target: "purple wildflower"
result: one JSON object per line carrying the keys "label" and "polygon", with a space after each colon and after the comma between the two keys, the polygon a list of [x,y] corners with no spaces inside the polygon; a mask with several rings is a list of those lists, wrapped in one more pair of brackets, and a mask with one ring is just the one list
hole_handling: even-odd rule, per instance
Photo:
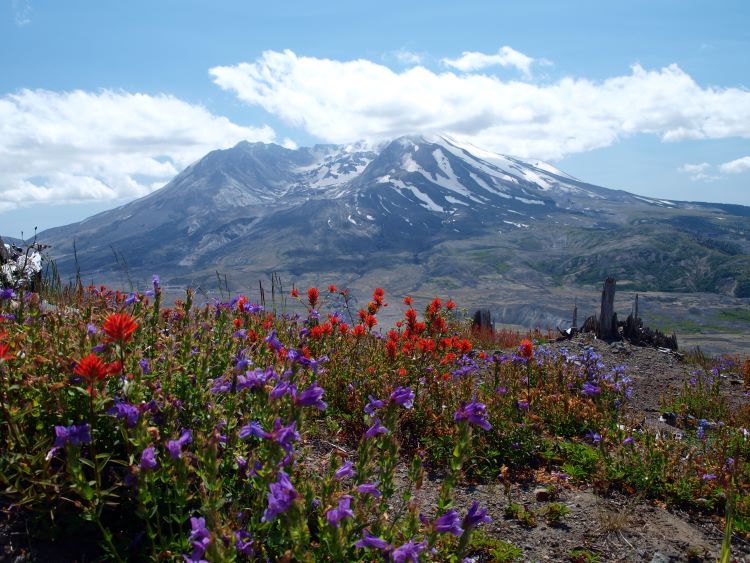
{"label": "purple wildflower", "polygon": [[90,427],[86,422],[80,425],[72,425],[67,427],[63,426],[54,426],[56,437],[54,446],[60,448],[67,445],[76,446],[91,443]]}
{"label": "purple wildflower", "polygon": [[279,471],[277,482],[271,483],[269,487],[270,491],[267,495],[268,502],[268,506],[263,515],[261,521],[266,522],[272,521],[277,515],[285,512],[291,508],[298,495],[287,475],[284,471]]}
{"label": "purple wildflower", "polygon": [[622,445],[627,445],[631,444],[634,440],[634,438],[633,436],[629,436],[623,440]]}
{"label": "purple wildflower", "polygon": [[413,402],[415,397],[415,393],[408,387],[399,386],[391,393],[390,397],[390,401],[395,404],[403,407],[410,410],[413,406]]}
{"label": "purple wildflower", "polygon": [[139,362],[139,366],[140,366],[143,373],[144,374],[149,374],[151,370],[149,360],[146,358],[142,358]]}
{"label": "purple wildflower", "polygon": [[203,557],[208,547],[211,543],[211,536],[209,531],[206,527],[205,519],[201,517],[199,518],[191,517],[191,531],[189,540],[193,550],[190,556],[184,556],[185,560],[189,562],[198,562],[203,560]]}
{"label": "purple wildflower", "polygon": [[394,563],[405,563],[408,561],[414,563],[418,563],[420,553],[428,546],[426,541],[419,543],[414,543],[414,540],[410,540],[409,542],[397,548],[391,553],[391,557]]}
{"label": "purple wildflower", "polygon": [[592,441],[593,444],[597,444],[601,442],[602,438],[602,436],[598,433],[597,433],[592,430],[590,430],[585,437]]}
{"label": "purple wildflower", "polygon": [[592,397],[599,395],[601,392],[601,388],[594,384],[589,382],[585,382],[582,387],[581,392],[585,395]]}
{"label": "purple wildflower", "polygon": [[458,514],[454,509],[450,509],[434,521],[433,526],[434,530],[439,533],[449,533],[456,536],[461,536],[464,531],[461,527],[461,520]]}
{"label": "purple wildflower", "polygon": [[528,401],[517,400],[516,405],[519,410],[523,410],[525,411],[529,410],[529,405]]}
{"label": "purple wildflower", "polygon": [[6,300],[15,299],[17,296],[13,289],[9,288],[3,288],[5,289],[0,289],[0,300]]}
{"label": "purple wildflower", "polygon": [[327,409],[327,404],[321,399],[324,393],[324,389],[318,386],[316,381],[298,395],[295,400],[295,404],[301,406],[305,407],[307,406],[314,407],[321,411]]}
{"label": "purple wildflower", "polygon": [[281,398],[292,391],[292,386],[288,382],[284,381],[279,381],[271,391],[269,394],[269,398],[273,401]]}
{"label": "purple wildflower", "polygon": [[151,470],[157,467],[158,463],[155,458],[155,449],[152,445],[143,450],[140,460],[140,468],[145,471]]}
{"label": "purple wildflower", "polygon": [[137,423],[140,416],[140,411],[137,406],[127,402],[115,399],[115,405],[107,411],[107,414],[115,416],[119,419],[125,421],[125,426],[128,428],[133,428]]}
{"label": "purple wildflower", "polygon": [[365,413],[369,415],[373,415],[376,410],[384,407],[385,403],[381,400],[376,399],[371,395],[367,395],[370,402],[366,405],[364,409]]}
{"label": "purple wildflower", "polygon": [[179,459],[181,456],[182,448],[187,444],[192,443],[192,430],[188,429],[183,430],[180,436],[177,440],[170,440],[167,445],[167,448],[173,460]]}
{"label": "purple wildflower", "polygon": [[283,346],[279,340],[278,341],[277,335],[275,329],[268,334],[264,340],[267,343],[276,351],[280,350]]}
{"label": "purple wildflower", "polygon": [[368,429],[364,435],[365,439],[370,439],[374,437],[379,434],[385,434],[391,432],[387,428],[381,425],[379,418],[375,418],[372,426]]}
{"label": "purple wildflower", "polygon": [[334,474],[334,479],[339,480],[346,478],[352,477],[354,475],[353,462],[351,461],[346,461]]}
{"label": "purple wildflower", "polygon": [[123,304],[128,305],[132,304],[138,300],[136,294],[132,292],[131,292],[125,300]]}
{"label": "purple wildflower", "polygon": [[88,323],[87,326],[87,333],[90,335],[94,335],[96,334],[98,330],[96,326],[94,324],[90,323]]}
{"label": "purple wildflower", "polygon": [[271,434],[263,430],[263,429],[258,421],[254,421],[241,428],[239,432],[239,436],[241,439],[245,439],[251,436],[254,436],[260,438],[267,439],[271,439]]}
{"label": "purple wildflower", "polygon": [[702,480],[707,481],[714,480],[716,479],[716,475],[712,473],[707,473],[703,475],[702,476]]}
{"label": "purple wildflower", "polygon": [[386,541],[379,537],[370,534],[368,531],[364,530],[362,539],[356,542],[355,547],[361,549],[368,548],[372,548],[387,551],[392,547]]}
{"label": "purple wildflower", "polygon": [[468,404],[462,404],[461,408],[454,414],[454,420],[458,421],[465,420],[471,424],[476,425],[485,430],[490,430],[492,427],[487,419],[486,406],[482,403],[473,400]]}
{"label": "purple wildflower", "polygon": [[477,501],[474,501],[463,520],[461,526],[466,530],[472,529],[484,523],[491,523],[492,519],[487,514],[488,510],[485,508],[480,509]]}
{"label": "purple wildflower", "polygon": [[156,274],[155,273],[152,277],[152,283],[154,290],[155,291],[159,289],[160,287],[160,277]]}
{"label": "purple wildflower", "polygon": [[355,515],[350,508],[352,497],[347,494],[339,499],[339,503],[337,508],[329,510],[326,514],[326,519],[331,526],[338,528],[342,519],[351,518]]}
{"label": "purple wildflower", "polygon": [[255,554],[253,547],[252,535],[246,530],[240,530],[235,533],[235,547],[237,552],[248,557],[253,557]]}
{"label": "purple wildflower", "polygon": [[356,491],[361,494],[368,494],[372,495],[377,498],[381,497],[381,492],[377,489],[375,484],[367,483],[359,485],[356,489]]}

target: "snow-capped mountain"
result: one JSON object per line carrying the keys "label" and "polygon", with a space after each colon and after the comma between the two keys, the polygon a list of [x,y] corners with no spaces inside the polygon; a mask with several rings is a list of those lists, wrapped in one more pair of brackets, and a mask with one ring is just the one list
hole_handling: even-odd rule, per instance
{"label": "snow-capped mountain", "polygon": [[[380,268],[399,288],[441,278],[448,284],[473,284],[484,275],[533,283],[596,281],[611,273],[645,288],[723,291],[742,295],[750,248],[747,227],[739,238],[723,229],[728,223],[747,225],[748,208],[657,200],[586,184],[545,162],[495,154],[446,136],[406,136],[388,142],[317,146],[292,150],[273,144],[243,142],[230,149],[211,152],[151,195],[78,223],[40,233],[39,240],[51,245],[60,271],[74,272],[73,241],[82,272],[100,275],[126,264],[134,275],[158,273],[179,283],[211,278],[218,271],[255,279],[276,270],[292,278],[316,276],[352,280]],[[729,250],[728,259],[718,260],[718,253]],[[750,273],[746,287],[750,296]]]}

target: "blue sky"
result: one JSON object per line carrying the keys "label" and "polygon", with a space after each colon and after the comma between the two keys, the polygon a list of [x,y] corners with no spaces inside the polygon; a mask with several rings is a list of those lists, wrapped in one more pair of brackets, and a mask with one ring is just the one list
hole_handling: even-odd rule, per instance
{"label": "blue sky", "polygon": [[675,199],[750,203],[750,32],[750,4],[745,1],[481,2],[345,2],[149,1],[1,0],[0,17],[0,234],[17,235],[73,221],[151,192],[205,152],[247,139],[296,145],[384,138],[410,132],[448,132],[489,150],[549,160],[563,170],[589,182],[651,196]]}

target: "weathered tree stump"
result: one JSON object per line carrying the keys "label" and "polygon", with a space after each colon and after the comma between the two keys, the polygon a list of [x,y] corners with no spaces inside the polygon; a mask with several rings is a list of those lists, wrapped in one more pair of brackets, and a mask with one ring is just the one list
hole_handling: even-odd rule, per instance
{"label": "weathered tree stump", "polygon": [[605,280],[602,292],[601,305],[598,330],[596,334],[598,338],[605,340],[613,340],[619,337],[617,329],[617,317],[614,311],[614,300],[616,288],[616,282],[614,278],[610,277]]}
{"label": "weathered tree stump", "polygon": [[10,259],[10,255],[8,251],[5,247],[5,244],[1,236],[0,239],[0,264],[4,264],[5,263]]}
{"label": "weathered tree stump", "polygon": [[482,335],[494,336],[494,327],[493,327],[491,314],[488,309],[481,309],[474,312],[472,327],[472,332]]}

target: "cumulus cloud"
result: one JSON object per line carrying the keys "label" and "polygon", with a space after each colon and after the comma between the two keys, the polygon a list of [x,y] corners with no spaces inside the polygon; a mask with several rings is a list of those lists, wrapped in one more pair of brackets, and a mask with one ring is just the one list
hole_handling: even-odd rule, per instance
{"label": "cumulus cloud", "polygon": [[600,81],[567,77],[546,85],[504,80],[485,74],[437,72],[418,65],[399,72],[365,59],[345,61],[299,56],[289,50],[264,52],[255,62],[213,67],[210,72],[215,83],[248,104],[261,107],[282,120],[328,142],[348,142],[360,139],[388,138],[411,133],[446,133],[498,152],[553,160],[571,154],[608,146],[623,138],[641,133],[657,135],[664,141],[750,137],[750,92],[740,88],[702,87],[676,65],[650,71],[636,64],[629,73]]}
{"label": "cumulus cloud", "polygon": [[[472,52],[466,51],[462,53],[462,56],[456,59],[450,59],[446,58],[442,60],[443,64],[463,72],[470,72],[484,69],[493,66],[512,67],[518,69],[528,78],[531,74],[531,67],[536,61],[532,58],[508,46],[502,46],[496,54],[487,54],[479,52]],[[544,59],[543,64],[549,64]]]}
{"label": "cumulus cloud", "polygon": [[181,169],[211,150],[231,146],[242,140],[273,141],[275,132],[267,126],[257,128],[240,126],[221,116],[214,115],[204,108],[167,95],[152,96],[144,94],[109,91],[92,92],[76,91],[62,93],[43,90],[24,90],[0,97],[0,191],[1,211],[39,202],[66,203],[129,199],[147,194],[165,183]]}
{"label": "cumulus cloud", "polygon": [[744,172],[750,170],[750,156],[745,156],[719,165],[719,169],[722,173],[729,174],[735,174]]}

